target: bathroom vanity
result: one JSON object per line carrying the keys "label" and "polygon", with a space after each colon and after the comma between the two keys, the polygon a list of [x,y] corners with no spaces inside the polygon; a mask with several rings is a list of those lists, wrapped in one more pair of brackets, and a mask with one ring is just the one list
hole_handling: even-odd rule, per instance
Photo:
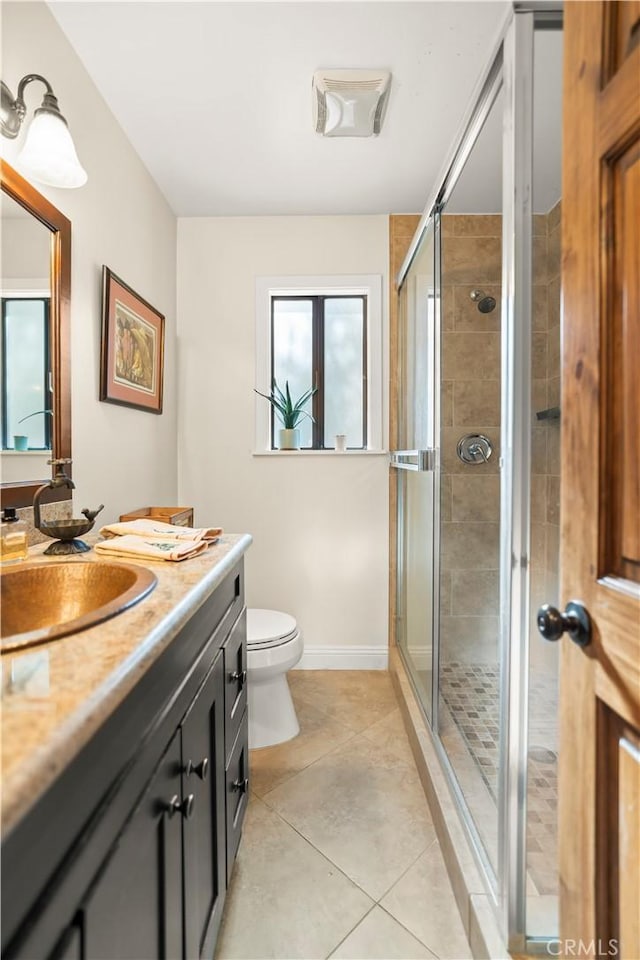
{"label": "bathroom vanity", "polygon": [[[248,796],[248,762],[246,696],[246,612],[244,603],[243,556],[252,538],[226,536],[204,555],[180,564],[152,564],[159,581],[155,591],[137,605],[103,624],[45,645],[2,657],[3,736],[2,957],[44,960],[192,958],[213,957],[225,894],[239,843]],[[93,553],[68,562],[96,562]]]}

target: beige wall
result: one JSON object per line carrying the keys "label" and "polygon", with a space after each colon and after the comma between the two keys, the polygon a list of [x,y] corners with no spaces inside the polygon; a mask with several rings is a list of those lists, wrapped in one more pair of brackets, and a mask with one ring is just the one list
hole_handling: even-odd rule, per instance
{"label": "beige wall", "polygon": [[[72,221],[72,394],[74,478],[76,482],[75,509],[105,503],[104,520],[111,520],[126,510],[150,504],[174,504],[177,493],[177,438],[175,355],[176,219],[44,3],[2,3],[2,77],[14,91],[20,78],[29,72],[41,73],[51,82],[73,135],[80,158],[89,176],[87,186],[73,191],[35,186]],[[162,417],[98,401],[101,313],[101,270],[104,263],[166,316],[164,411]],[[3,155],[11,164],[21,143],[0,138]],[[41,102],[41,92],[34,83],[26,91],[29,113]]]}
{"label": "beige wall", "polygon": [[[388,459],[387,455],[283,454],[254,456],[255,366],[255,277],[302,275],[377,274],[388,277],[388,217],[346,217],[181,218],[178,228],[178,316],[181,425],[179,487],[180,501],[195,506],[196,523],[216,523],[231,531],[250,531],[255,541],[247,556],[247,597],[249,605],[287,610],[297,618],[305,635],[307,665],[381,666],[386,660],[387,638],[388,520]],[[383,330],[385,385],[388,380],[387,353],[388,327],[385,307]]]}
{"label": "beige wall", "polygon": [[[445,660],[496,661],[499,635],[499,524],[500,504],[499,467],[500,445],[500,343],[501,217],[492,215],[443,215],[442,220],[443,241],[442,286],[443,333],[442,338],[442,481],[441,634],[441,657]],[[455,454],[459,438],[471,432],[486,435],[493,445],[493,455],[487,464],[465,464]],[[476,288],[495,298],[498,304],[492,313],[481,314],[469,295]]]}

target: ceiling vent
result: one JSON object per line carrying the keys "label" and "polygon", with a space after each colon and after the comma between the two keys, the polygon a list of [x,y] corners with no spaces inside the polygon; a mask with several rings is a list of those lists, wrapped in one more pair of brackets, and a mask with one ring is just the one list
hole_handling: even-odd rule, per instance
{"label": "ceiling vent", "polygon": [[392,73],[386,70],[345,69],[341,70],[320,70],[315,72],[313,78],[313,102],[314,124],[316,132],[329,137],[366,137],[379,135],[387,102]]}

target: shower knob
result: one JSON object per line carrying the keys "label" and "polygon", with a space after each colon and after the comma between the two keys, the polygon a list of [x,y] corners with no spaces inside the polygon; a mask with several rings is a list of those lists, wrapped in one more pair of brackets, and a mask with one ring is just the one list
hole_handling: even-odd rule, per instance
{"label": "shower knob", "polygon": [[486,436],[478,434],[471,434],[462,437],[459,441],[456,449],[458,458],[464,463],[470,464],[483,463],[487,463],[491,456],[493,451],[491,441]]}
{"label": "shower knob", "polygon": [[591,620],[588,612],[584,606],[578,602],[572,601],[567,604],[564,614],[552,605],[545,604],[540,607],[537,614],[537,624],[538,630],[544,639],[556,642],[566,632],[575,643],[582,647],[586,647],[591,642]]}

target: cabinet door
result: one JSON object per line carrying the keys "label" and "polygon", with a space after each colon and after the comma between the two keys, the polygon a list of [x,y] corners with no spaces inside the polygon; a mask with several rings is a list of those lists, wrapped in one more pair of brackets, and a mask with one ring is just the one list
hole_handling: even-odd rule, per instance
{"label": "cabinet door", "polygon": [[183,790],[185,802],[190,804],[190,816],[183,822],[184,854],[185,946],[187,960],[213,955],[213,948],[220,922],[225,892],[224,708],[224,658],[220,652],[181,724],[182,746]]}
{"label": "cabinet door", "polygon": [[82,939],[80,925],[74,924],[68,927],[48,960],[84,960],[82,948]]}
{"label": "cabinet door", "polygon": [[242,719],[239,731],[226,772],[226,810],[227,884],[229,883],[237,850],[240,842],[242,827],[248,801],[249,773],[248,728],[246,712]]}
{"label": "cabinet door", "polygon": [[90,960],[141,960],[145,958],[172,960],[182,957],[182,894],[181,827],[182,821],[180,787],[180,739],[177,733],[162,758],[145,793],[95,881],[85,901],[85,956]]}
{"label": "cabinet door", "polygon": [[225,739],[226,761],[228,763],[247,705],[247,656],[246,633],[246,609],[238,619],[224,645],[225,687]]}

